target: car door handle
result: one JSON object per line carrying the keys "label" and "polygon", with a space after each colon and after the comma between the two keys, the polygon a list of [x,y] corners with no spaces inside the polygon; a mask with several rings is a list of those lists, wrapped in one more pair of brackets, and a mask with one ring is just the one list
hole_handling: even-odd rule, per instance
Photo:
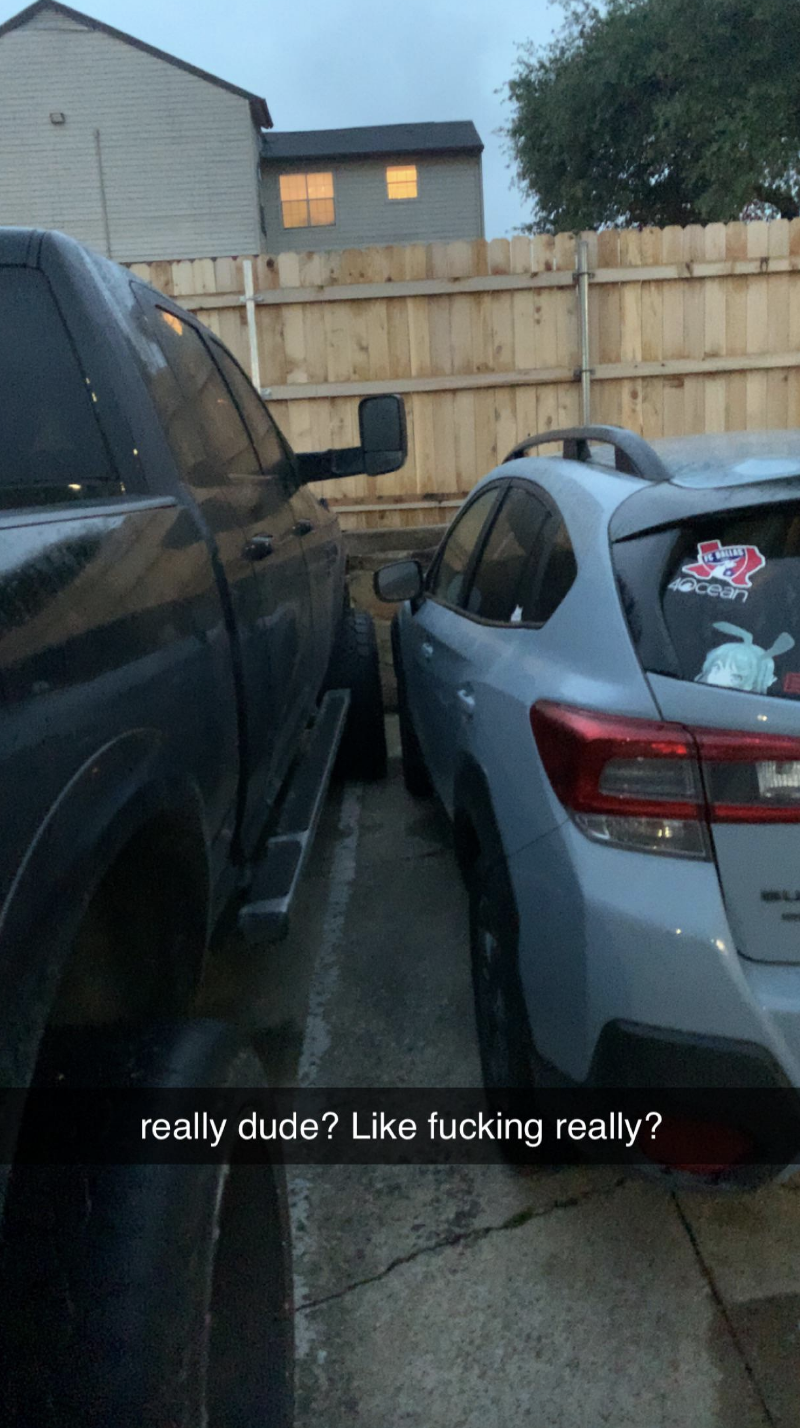
{"label": "car door handle", "polygon": [[433,644],[428,641],[424,641],[421,645],[421,653],[426,660],[430,660],[433,656],[434,652]]}
{"label": "car door handle", "polygon": [[296,524],[294,528],[294,533],[299,539],[311,533],[314,529],[314,525],[312,521],[307,519],[301,519]]}
{"label": "car door handle", "polygon": [[272,537],[266,534],[255,534],[245,545],[242,552],[243,558],[253,562],[260,561],[272,554],[274,549]]}
{"label": "car door handle", "polygon": [[457,697],[464,713],[470,718],[475,711],[475,699],[473,694],[466,688],[461,687],[457,692]]}

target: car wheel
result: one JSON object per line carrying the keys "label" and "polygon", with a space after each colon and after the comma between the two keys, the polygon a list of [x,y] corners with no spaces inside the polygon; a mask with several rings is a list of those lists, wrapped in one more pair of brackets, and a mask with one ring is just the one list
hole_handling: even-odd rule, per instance
{"label": "car wheel", "polygon": [[418,798],[427,797],[433,793],[433,789],[420,744],[413,726],[409,709],[396,629],[393,624],[392,631],[392,648],[397,686],[397,702],[403,778],[406,788],[411,795]]}
{"label": "car wheel", "polygon": [[470,938],[476,1025],[484,1085],[489,1094],[511,1088],[533,1088],[532,1039],[518,970],[518,928],[513,896],[507,871],[502,860],[490,861],[482,854],[473,865],[470,876]]}
{"label": "car wheel", "polygon": [[337,773],[345,778],[375,780],[385,777],[387,769],[387,752],[379,656],[373,620],[368,612],[351,609],[345,611],[325,684],[327,689],[349,689],[351,696],[350,707],[337,761]]}
{"label": "car wheel", "polygon": [[[17,1166],[12,1174],[4,1231],[1,1319],[5,1422],[56,1428],[165,1428],[290,1427],[293,1414],[293,1339],[288,1221],[282,1172],[277,1166],[237,1164],[235,1133],[223,1164],[204,1165]],[[230,1028],[207,1020],[130,1036],[119,1029],[55,1033],[46,1051],[44,1084],[242,1089],[241,1108],[248,1104],[247,1090],[265,1084],[259,1061]]]}

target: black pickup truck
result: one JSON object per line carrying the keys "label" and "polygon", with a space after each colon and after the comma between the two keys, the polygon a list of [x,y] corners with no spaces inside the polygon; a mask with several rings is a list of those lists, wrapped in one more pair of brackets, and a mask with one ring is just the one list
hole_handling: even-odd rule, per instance
{"label": "black pickup truck", "polygon": [[[386,761],[377,653],[369,617],[348,607],[342,537],[334,516],[308,490],[308,481],[397,469],[407,454],[403,402],[391,395],[362,401],[359,448],[294,454],[245,374],[221,342],[173,301],[61,234],[0,228],[0,923],[0,1087],[108,1084],[192,1088],[261,1085],[261,1067],[234,1029],[194,1015],[211,934],[223,911],[238,903],[240,936],[258,944],[282,935],[333,764],[355,777],[379,777]],[[291,1342],[285,1220],[279,1174],[271,1166],[238,1168],[229,1166],[107,1167],[93,1175],[12,1164],[0,1170],[0,1205],[5,1202],[0,1280],[0,1397],[5,1422],[194,1428],[291,1422]]]}

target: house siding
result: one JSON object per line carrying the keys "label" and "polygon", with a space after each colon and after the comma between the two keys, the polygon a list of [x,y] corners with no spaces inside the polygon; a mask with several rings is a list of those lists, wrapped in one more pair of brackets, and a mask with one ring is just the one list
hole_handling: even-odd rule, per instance
{"label": "house siding", "polygon": [[[268,252],[286,251],[309,251],[378,245],[475,239],[483,236],[483,205],[481,163],[479,155],[456,155],[446,156],[410,155],[363,160],[312,160],[287,164],[262,162],[262,199]],[[333,226],[290,229],[283,228],[278,181],[282,173],[305,172],[333,172],[336,220]],[[385,173],[387,165],[417,163],[419,197],[415,200],[388,200]]]}
{"label": "house siding", "polygon": [[[0,38],[0,223],[59,228],[120,262],[248,254],[260,249],[257,137],[248,101],[121,41],[62,16],[44,13]],[[110,238],[107,246],[100,176],[101,163]],[[49,115],[56,110],[66,114],[65,125],[52,125]],[[100,164],[95,130],[100,136]]]}

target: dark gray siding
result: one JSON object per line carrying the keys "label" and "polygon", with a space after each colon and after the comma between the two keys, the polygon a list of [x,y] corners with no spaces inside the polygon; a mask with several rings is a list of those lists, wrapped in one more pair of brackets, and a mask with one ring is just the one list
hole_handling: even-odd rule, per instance
{"label": "dark gray siding", "polygon": [[[268,252],[303,251],[478,238],[484,236],[481,165],[479,156],[423,156],[341,161],[317,160],[286,165],[262,164],[262,190]],[[284,229],[279,196],[279,174],[305,171],[333,171],[337,221],[330,227]],[[419,196],[416,200],[397,201],[387,199],[385,172],[387,165],[417,163]]]}

